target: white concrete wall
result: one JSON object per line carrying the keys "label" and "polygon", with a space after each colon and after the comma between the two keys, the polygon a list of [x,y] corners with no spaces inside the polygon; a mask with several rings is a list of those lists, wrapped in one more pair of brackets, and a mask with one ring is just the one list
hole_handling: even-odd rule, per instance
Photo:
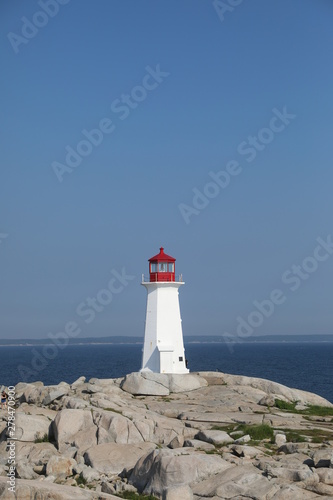
{"label": "white concrete wall", "polygon": [[[185,365],[185,356],[180,312],[179,301],[179,294],[178,289],[184,283],[174,282],[161,282],[147,283],[141,283],[147,288],[147,305],[143,356],[142,369],[149,369],[154,372],[159,373],[188,373],[189,371]],[[181,356],[183,361],[178,361]]]}

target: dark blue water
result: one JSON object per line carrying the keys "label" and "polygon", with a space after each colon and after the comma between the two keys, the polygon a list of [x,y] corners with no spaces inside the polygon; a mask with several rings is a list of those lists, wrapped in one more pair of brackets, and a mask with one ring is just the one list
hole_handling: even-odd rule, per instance
{"label": "dark blue water", "polygon": [[[239,344],[234,346],[234,350],[231,354],[227,344],[186,344],[186,355],[191,371],[219,370],[226,373],[265,378],[296,388],[316,393],[333,402],[333,343],[267,343]],[[27,347],[0,347],[1,362],[0,367],[0,385],[14,385],[20,381],[32,381],[41,380],[47,385],[56,384],[61,381],[72,382],[83,375],[88,379],[93,377],[102,378],[118,378],[141,368],[142,345],[131,345],[104,344],[106,345],[76,345],[68,346],[62,350],[43,346]]]}

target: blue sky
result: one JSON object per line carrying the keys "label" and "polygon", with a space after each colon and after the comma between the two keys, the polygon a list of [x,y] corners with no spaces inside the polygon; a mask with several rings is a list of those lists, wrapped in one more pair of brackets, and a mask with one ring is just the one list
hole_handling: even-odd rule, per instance
{"label": "blue sky", "polygon": [[[252,302],[270,299],[273,290],[279,289],[284,299],[253,331],[253,335],[333,333],[332,283],[333,257],[329,249],[316,250],[319,237],[325,242],[333,232],[332,169],[333,71],[331,61],[333,37],[331,26],[333,6],[329,0],[244,1],[227,10],[204,0],[133,1],[40,1],[24,0],[15,2],[2,2],[0,23],[2,72],[0,81],[2,100],[1,163],[0,271],[1,275],[0,338],[42,338],[62,330],[68,321],[78,322],[82,336],[144,335],[146,291],[140,285],[141,273],[147,273],[147,259],[158,252],[160,246],[177,259],[176,272],[182,272],[186,283],[180,293],[184,335],[235,335],[241,318],[246,320],[256,308]],[[124,270],[131,278],[108,304],[98,310],[90,324],[77,314],[78,306],[107,287],[111,278]],[[210,172],[226,172],[230,161],[238,164],[238,175],[231,175],[227,187],[210,187],[217,196],[194,201],[195,193],[209,192]],[[96,146],[81,141],[102,123],[107,132],[94,134]],[[66,162],[67,147],[80,151],[75,168]],[[297,290],[292,265],[302,266]],[[285,118],[271,122],[277,112]],[[243,151],[254,146],[253,155]]]}

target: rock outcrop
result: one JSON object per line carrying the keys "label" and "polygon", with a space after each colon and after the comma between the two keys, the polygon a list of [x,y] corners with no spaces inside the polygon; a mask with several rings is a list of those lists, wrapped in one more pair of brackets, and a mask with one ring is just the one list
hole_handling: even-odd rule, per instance
{"label": "rock outcrop", "polygon": [[[103,380],[94,378],[88,381],[82,376],[70,385],[64,382],[48,387],[39,382],[29,384],[21,383],[16,386],[15,436],[9,435],[8,413],[2,409],[0,421],[0,498],[8,499],[15,498],[8,488],[8,477],[14,478],[16,498],[61,499],[113,499],[127,491],[148,495],[164,500],[243,499],[271,500],[333,498],[333,405],[320,396],[287,387],[267,380],[209,372],[181,375],[142,373],[131,373],[124,378]],[[15,450],[15,470],[11,472],[8,460],[11,450]]]}

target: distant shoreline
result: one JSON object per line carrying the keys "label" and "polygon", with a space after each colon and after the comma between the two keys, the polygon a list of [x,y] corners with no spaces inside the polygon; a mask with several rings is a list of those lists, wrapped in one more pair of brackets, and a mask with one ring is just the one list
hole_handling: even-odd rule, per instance
{"label": "distant shoreline", "polygon": [[[317,339],[313,338],[309,339],[304,338],[298,339],[293,338],[289,339],[278,339],[274,338],[270,339],[260,339],[256,338],[250,339],[240,339],[240,344],[276,344],[315,343],[333,343],[333,337],[329,336],[329,339]],[[127,342],[115,341],[106,341],[102,342],[90,341],[85,342],[79,341],[69,342],[65,347],[72,346],[111,345],[143,345],[143,338],[142,341],[131,341]],[[37,338],[35,342],[25,342],[21,339],[16,342],[6,343],[0,340],[0,347],[34,347],[52,345],[53,343],[42,339],[38,342]],[[184,337],[184,343],[187,344],[226,344],[227,342],[219,340],[187,340]],[[237,342],[231,344],[237,346]]]}

